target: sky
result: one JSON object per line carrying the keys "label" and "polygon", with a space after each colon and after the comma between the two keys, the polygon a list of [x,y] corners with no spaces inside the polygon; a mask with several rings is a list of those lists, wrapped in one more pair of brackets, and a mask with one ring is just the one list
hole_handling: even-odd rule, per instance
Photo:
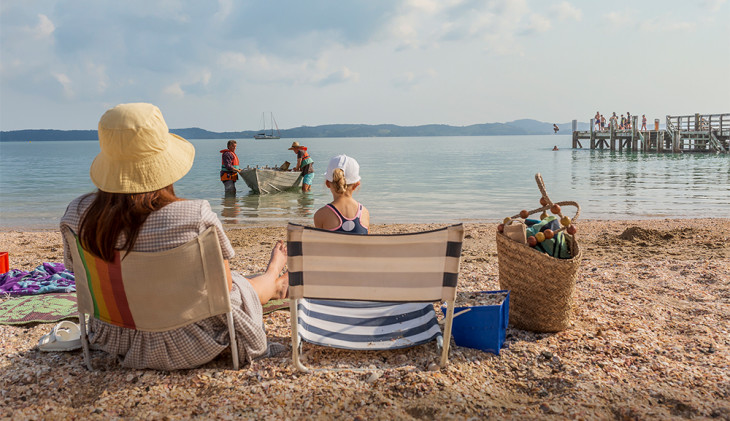
{"label": "sky", "polygon": [[596,112],[646,114],[649,121],[669,115],[730,113],[730,0],[615,0],[609,1],[491,0],[241,1],[113,0],[0,0],[0,130],[39,129],[95,129],[102,113],[120,102],[149,102],[159,106],[170,129],[196,127],[218,132],[262,129],[262,114],[273,112],[280,129],[327,124],[468,125],[530,118],[547,122],[588,121]]}

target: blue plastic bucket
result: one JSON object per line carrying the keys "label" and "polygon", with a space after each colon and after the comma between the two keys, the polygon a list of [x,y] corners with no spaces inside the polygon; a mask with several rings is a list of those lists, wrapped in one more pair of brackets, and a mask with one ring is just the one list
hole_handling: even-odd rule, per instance
{"label": "blue plastic bucket", "polygon": [[[453,319],[452,332],[456,345],[480,350],[498,355],[505,341],[509,315],[509,290],[500,290],[496,291],[482,291],[481,294],[491,294],[506,293],[505,299],[499,305],[486,305],[466,307],[455,307],[454,314],[467,310]],[[446,313],[445,305],[441,310]]]}

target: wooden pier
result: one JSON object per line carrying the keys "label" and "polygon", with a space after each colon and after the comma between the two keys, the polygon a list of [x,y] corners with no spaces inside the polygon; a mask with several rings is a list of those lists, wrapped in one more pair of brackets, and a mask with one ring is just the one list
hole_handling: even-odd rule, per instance
{"label": "wooden pier", "polygon": [[638,116],[632,116],[631,129],[619,130],[616,122],[612,121],[607,130],[595,130],[595,121],[591,118],[590,131],[573,131],[572,145],[574,149],[583,147],[582,142],[589,142],[590,149],[608,149],[615,151],[672,152],[670,153],[699,152],[726,153],[730,152],[730,113],[723,114],[698,114],[682,116],[666,116],[665,128],[660,131],[658,121],[655,119],[654,130],[639,130],[638,121]]}

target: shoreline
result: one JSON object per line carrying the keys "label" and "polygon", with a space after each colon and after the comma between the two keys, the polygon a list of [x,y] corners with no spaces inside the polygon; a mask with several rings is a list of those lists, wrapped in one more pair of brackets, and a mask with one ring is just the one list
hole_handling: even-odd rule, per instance
{"label": "shoreline", "polygon": [[[635,217],[613,218],[606,217],[588,218],[580,217],[578,220],[580,224],[589,223],[596,223],[616,221],[619,222],[632,222],[640,224],[649,222],[679,220],[722,220],[730,218],[716,217],[705,217],[699,218],[690,215],[678,216],[670,216],[664,215],[653,217],[642,215],[638,215]],[[437,221],[411,223],[397,222],[385,222],[371,224],[374,226],[385,226],[408,225],[413,226],[426,225],[433,226],[431,225],[446,226],[461,223],[468,225],[499,224],[502,220],[500,219],[462,219],[449,222]],[[226,232],[234,230],[256,229],[280,227],[286,227],[288,221],[275,222],[273,221],[263,221],[244,225],[242,224],[230,224],[222,223],[223,227]],[[58,227],[47,226],[39,227],[22,225],[10,226],[4,226],[0,225],[0,233],[19,232],[36,233],[47,232],[60,232]]]}
{"label": "shoreline", "polygon": [[[730,218],[633,220],[579,220],[577,238],[583,251],[575,293],[574,316],[569,329],[552,335],[508,328],[506,343],[499,356],[452,344],[448,367],[436,372],[428,368],[439,356],[433,344],[393,351],[355,352],[304,345],[305,364],[316,367],[355,367],[362,371],[297,373],[292,367],[290,350],[277,357],[259,360],[236,371],[230,370],[230,354],[225,354],[198,369],[169,372],[121,369],[114,358],[100,352],[91,352],[97,372],[86,372],[80,351],[64,353],[41,353],[32,349],[40,337],[51,329],[52,323],[29,326],[0,326],[0,386],[5,392],[0,399],[0,418],[209,418],[229,416],[251,418],[465,419],[469,417],[519,419],[617,419],[729,418],[730,409]],[[496,222],[466,223],[458,291],[500,290],[495,236]],[[286,234],[284,225],[226,230],[237,255],[231,261],[232,268],[245,274],[263,271],[273,243]],[[60,233],[52,232],[4,232],[0,237],[0,250],[10,247],[10,267],[31,269],[44,261],[62,261]],[[264,317],[269,340],[290,345],[289,312],[278,311]],[[446,225],[436,224],[373,224],[372,234],[422,231]]]}

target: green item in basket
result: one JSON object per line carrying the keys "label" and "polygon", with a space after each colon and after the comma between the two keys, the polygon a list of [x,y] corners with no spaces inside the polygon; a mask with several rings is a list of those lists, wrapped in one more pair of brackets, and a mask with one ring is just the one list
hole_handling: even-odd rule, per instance
{"label": "green item in basket", "polygon": [[[559,232],[551,239],[546,239],[535,246],[536,249],[556,258],[564,259],[568,259],[572,258],[567,241],[566,241],[564,232]],[[554,231],[558,230],[560,226],[556,216],[550,216],[529,226],[526,230],[526,237],[533,236],[539,232],[543,232],[547,229],[550,229]],[[534,221],[532,220],[527,220],[527,223]]]}

